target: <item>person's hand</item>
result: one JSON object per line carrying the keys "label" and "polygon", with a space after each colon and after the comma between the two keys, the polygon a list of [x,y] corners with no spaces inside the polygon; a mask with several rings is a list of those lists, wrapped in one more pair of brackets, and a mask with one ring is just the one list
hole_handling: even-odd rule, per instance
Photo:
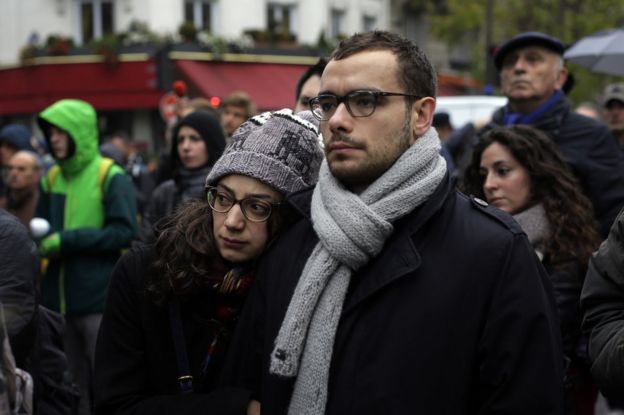
{"label": "person's hand", "polygon": [[255,400],[251,400],[248,405],[247,410],[247,415],[260,415],[261,413],[261,404],[259,401]]}
{"label": "person's hand", "polygon": [[59,233],[53,233],[42,240],[40,244],[39,249],[41,256],[51,258],[58,257],[60,253],[61,241]]}

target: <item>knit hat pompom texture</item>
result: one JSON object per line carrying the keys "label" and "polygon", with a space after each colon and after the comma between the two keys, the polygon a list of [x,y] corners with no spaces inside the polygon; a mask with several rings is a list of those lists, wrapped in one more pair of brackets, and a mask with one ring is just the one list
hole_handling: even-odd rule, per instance
{"label": "knit hat pompom texture", "polygon": [[267,112],[251,118],[236,130],[229,145],[220,159],[216,162],[206,180],[206,185],[215,185],[221,177],[231,174],[240,174],[255,178],[273,187],[284,194],[288,194],[315,185],[323,156],[317,120],[309,110],[296,115],[289,108],[274,112]]}

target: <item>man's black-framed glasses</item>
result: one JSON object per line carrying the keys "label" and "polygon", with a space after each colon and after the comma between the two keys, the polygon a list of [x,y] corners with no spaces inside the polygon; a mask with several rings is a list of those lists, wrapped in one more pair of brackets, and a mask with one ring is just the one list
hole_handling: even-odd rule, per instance
{"label": "man's black-framed glasses", "polygon": [[338,96],[331,94],[322,94],[310,100],[310,106],[313,113],[316,118],[322,121],[327,121],[332,117],[340,103],[344,103],[351,116],[356,117],[367,117],[372,115],[376,108],[379,97],[396,96],[409,97],[421,100],[422,96],[400,93],[379,91],[361,90],[357,90],[343,96]]}
{"label": "man's black-framed glasses", "polygon": [[216,212],[223,213],[229,212],[234,205],[239,204],[242,213],[247,220],[254,222],[264,222],[268,220],[274,208],[279,207],[280,203],[272,203],[257,197],[248,197],[241,199],[234,198],[232,194],[224,190],[221,190],[216,187],[208,186],[206,189],[208,203],[212,210]]}

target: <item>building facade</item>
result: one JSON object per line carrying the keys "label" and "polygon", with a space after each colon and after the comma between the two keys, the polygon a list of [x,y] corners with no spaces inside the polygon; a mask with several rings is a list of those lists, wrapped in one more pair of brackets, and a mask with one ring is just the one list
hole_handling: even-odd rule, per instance
{"label": "building facade", "polygon": [[[173,80],[182,79],[189,84],[190,97],[221,98],[236,90],[246,90],[257,103],[260,110],[271,110],[294,105],[294,88],[299,75],[311,64],[328,52],[339,39],[355,32],[377,29],[393,30],[413,39],[424,47],[439,70],[445,70],[445,49],[427,36],[426,20],[417,14],[411,13],[406,0],[3,0],[0,4],[0,125],[17,121],[34,124],[34,115],[55,100],[66,97],[85,99],[93,104],[100,115],[100,129],[103,136],[122,129],[131,135],[141,150],[152,153],[164,147],[165,125],[161,116],[161,103]],[[451,87],[463,88],[461,80],[449,78]],[[442,81],[440,94],[449,94]]]}

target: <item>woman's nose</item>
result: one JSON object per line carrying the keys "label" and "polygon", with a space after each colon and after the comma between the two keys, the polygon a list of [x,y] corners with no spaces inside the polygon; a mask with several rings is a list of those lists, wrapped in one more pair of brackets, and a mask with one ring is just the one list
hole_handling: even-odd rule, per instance
{"label": "woman's nose", "polygon": [[244,226],[245,222],[245,218],[243,214],[239,203],[236,203],[229,211],[225,213],[226,215],[225,226],[231,229],[240,229]]}
{"label": "woman's nose", "polygon": [[486,177],[485,182],[484,180],[483,188],[485,192],[490,191],[496,188],[497,184],[497,180],[494,178],[492,174],[488,174]]}

